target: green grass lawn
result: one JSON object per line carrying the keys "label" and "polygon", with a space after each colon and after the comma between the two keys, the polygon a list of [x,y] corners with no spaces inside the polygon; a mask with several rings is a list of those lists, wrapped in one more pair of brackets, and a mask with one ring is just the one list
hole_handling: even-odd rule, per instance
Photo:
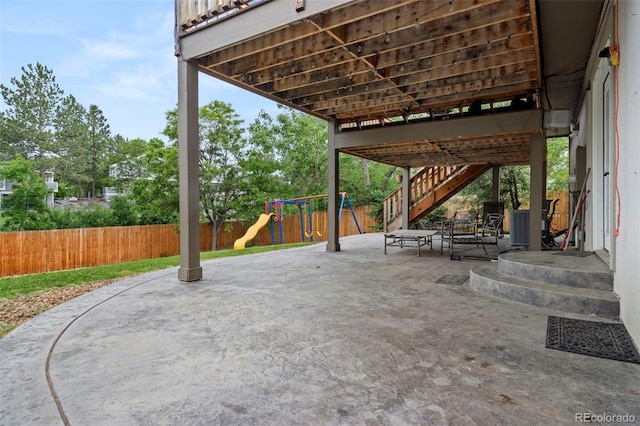
{"label": "green grass lawn", "polygon": [[[117,264],[91,267],[65,271],[61,271],[27,275],[14,277],[0,278],[0,298],[14,298],[56,288],[71,286],[130,276],[167,268],[179,265],[179,255],[161,258],[141,260]],[[201,253],[201,260],[204,261],[219,258],[259,253],[309,245],[311,243],[296,243],[279,245],[249,247],[243,250],[220,250]]]}

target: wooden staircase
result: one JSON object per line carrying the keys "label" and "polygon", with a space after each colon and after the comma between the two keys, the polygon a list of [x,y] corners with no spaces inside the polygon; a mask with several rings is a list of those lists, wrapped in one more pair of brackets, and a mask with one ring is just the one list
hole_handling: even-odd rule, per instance
{"label": "wooden staircase", "polygon": [[[410,226],[434,210],[485,172],[493,167],[489,164],[475,164],[473,165],[445,166],[436,166],[422,169],[411,178],[410,191],[411,196],[409,218]],[[402,225],[402,189],[400,188],[390,195],[384,201],[384,232],[400,229]]]}

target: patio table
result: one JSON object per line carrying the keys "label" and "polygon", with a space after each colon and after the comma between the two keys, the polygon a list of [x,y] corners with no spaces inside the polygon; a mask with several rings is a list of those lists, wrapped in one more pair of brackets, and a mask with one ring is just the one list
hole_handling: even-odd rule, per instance
{"label": "patio table", "polygon": [[414,230],[401,229],[394,231],[385,233],[384,255],[387,255],[387,246],[398,246],[402,248],[406,246],[413,247],[417,247],[417,256],[420,256],[420,248],[425,245],[429,245],[432,249],[433,236],[439,231],[433,230]]}

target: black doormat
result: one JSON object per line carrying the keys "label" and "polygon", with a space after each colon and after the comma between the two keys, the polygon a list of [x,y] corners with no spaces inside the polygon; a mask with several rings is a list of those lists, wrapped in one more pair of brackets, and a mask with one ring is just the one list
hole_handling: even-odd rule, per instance
{"label": "black doormat", "polygon": [[440,284],[462,285],[468,278],[470,276],[466,275],[446,274],[444,274],[434,281],[435,283]]}
{"label": "black doormat", "polygon": [[604,323],[549,316],[547,331],[546,348],[555,349],[580,354],[608,359],[640,364],[640,356],[623,324]]}
{"label": "black doormat", "polygon": [[585,257],[593,254],[593,252],[589,251],[582,251],[568,250],[566,251],[557,251],[552,254],[555,255],[566,256],[581,257]]}

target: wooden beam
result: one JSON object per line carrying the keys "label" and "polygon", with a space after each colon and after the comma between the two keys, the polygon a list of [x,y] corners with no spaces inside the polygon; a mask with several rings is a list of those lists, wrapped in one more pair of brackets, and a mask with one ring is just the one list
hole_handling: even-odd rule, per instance
{"label": "wooden beam", "polygon": [[542,88],[542,75],[541,64],[540,43],[538,31],[538,24],[536,4],[536,0],[529,0],[529,8],[531,23],[533,42],[534,49],[535,53],[537,70],[538,79],[537,80],[538,86]]}
{"label": "wooden beam", "polygon": [[448,120],[403,124],[372,129],[367,129],[345,132],[341,132],[336,135],[336,146],[341,149],[412,142],[422,140],[427,136],[431,139],[435,140],[443,138],[462,137],[479,137],[483,135],[492,135],[506,133],[540,133],[542,128],[542,110],[528,110],[527,111],[509,112]]}

